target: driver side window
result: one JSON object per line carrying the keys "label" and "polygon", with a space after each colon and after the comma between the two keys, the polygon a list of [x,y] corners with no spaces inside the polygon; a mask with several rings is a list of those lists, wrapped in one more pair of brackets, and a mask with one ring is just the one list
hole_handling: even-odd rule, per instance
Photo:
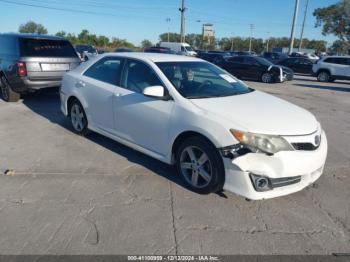
{"label": "driver side window", "polygon": [[121,85],[122,87],[134,92],[138,93],[142,93],[145,88],[150,86],[154,86],[158,85],[163,86],[162,82],[159,79],[154,70],[144,63],[140,61],[128,60],[125,66],[123,77]]}

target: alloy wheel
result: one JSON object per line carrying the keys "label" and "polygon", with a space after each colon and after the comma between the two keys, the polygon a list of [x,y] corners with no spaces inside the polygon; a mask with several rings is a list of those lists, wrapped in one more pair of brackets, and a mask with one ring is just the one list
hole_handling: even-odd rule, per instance
{"label": "alloy wheel", "polygon": [[71,111],[71,121],[73,126],[75,130],[79,132],[83,131],[85,127],[87,122],[82,108],[78,103],[74,103],[72,106]]}
{"label": "alloy wheel", "polygon": [[212,165],[208,156],[203,150],[198,147],[192,146],[187,146],[181,153],[180,158],[180,162],[181,172],[183,176],[189,184],[196,188],[203,188],[207,186],[211,182],[212,178],[212,171],[213,173]]}
{"label": "alloy wheel", "polygon": [[328,73],[324,72],[321,72],[318,77],[318,80],[321,82],[328,82],[329,78],[329,77]]}
{"label": "alloy wheel", "polygon": [[267,83],[271,83],[272,79],[272,78],[271,74],[267,73],[264,73],[262,76],[262,82]]}

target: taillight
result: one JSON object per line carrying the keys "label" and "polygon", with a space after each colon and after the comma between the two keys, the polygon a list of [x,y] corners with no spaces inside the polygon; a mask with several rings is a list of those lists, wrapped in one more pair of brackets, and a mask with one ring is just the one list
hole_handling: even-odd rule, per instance
{"label": "taillight", "polygon": [[17,63],[18,67],[18,72],[19,76],[27,76],[27,72],[26,65],[24,62],[19,62]]}

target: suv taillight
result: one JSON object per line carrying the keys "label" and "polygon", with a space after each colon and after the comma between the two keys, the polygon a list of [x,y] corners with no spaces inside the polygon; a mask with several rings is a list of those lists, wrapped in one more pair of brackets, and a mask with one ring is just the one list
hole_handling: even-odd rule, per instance
{"label": "suv taillight", "polygon": [[27,72],[26,65],[24,62],[19,62],[17,63],[18,67],[18,72],[19,76],[27,76]]}

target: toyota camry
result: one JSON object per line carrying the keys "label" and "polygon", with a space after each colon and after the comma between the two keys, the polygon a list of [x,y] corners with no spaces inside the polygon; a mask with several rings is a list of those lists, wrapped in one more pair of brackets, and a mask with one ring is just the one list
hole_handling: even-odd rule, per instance
{"label": "toyota camry", "polygon": [[293,104],[268,94],[253,89],[227,72],[212,64],[197,58],[167,54],[141,53],[108,53],[96,57],[65,74],[60,91],[61,109],[65,116],[69,117],[75,132],[84,135],[91,131],[101,134],[168,164],[176,165],[177,172],[185,181],[189,189],[201,194],[207,194],[224,190],[233,192],[252,200],[265,199],[289,194],[301,190],[316,181],[322,175],[327,153],[327,139],[321,125],[311,113]]}

